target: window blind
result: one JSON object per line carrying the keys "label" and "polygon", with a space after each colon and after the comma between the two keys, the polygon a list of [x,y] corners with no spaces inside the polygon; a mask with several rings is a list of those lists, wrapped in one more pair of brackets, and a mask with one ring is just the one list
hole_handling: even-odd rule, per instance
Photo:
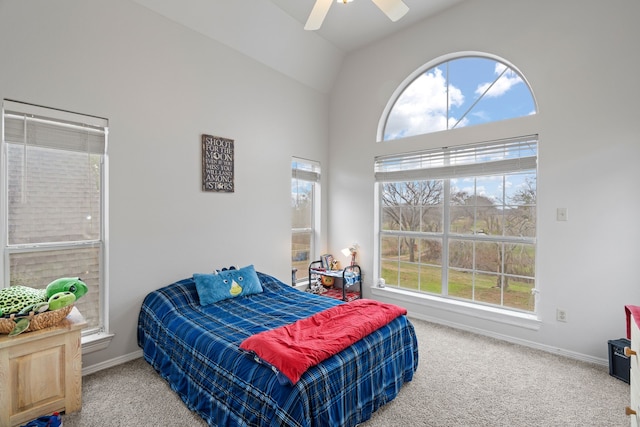
{"label": "window blind", "polygon": [[320,182],[320,167],[319,163],[308,160],[293,158],[292,161],[292,178],[306,181],[315,182]]}
{"label": "window blind", "polygon": [[431,179],[446,179],[458,177],[479,176],[531,170],[535,170],[537,166],[537,148],[538,138],[536,134],[520,137],[481,143],[477,144],[443,148],[397,155],[376,157],[375,162],[375,182],[392,182]]}
{"label": "window blind", "polygon": [[73,113],[58,111],[60,118],[52,117],[49,109],[48,118],[40,114],[41,107],[4,100],[4,134],[5,142],[30,146],[82,152],[93,154],[104,154],[106,150],[106,136],[108,123],[106,119],[91,117],[81,116]]}

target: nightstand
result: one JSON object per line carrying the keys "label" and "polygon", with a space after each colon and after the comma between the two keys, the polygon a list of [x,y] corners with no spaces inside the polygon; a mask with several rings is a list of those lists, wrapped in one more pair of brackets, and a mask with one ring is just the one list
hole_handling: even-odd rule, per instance
{"label": "nightstand", "polygon": [[50,414],[56,411],[70,413],[81,409],[82,374],[81,329],[87,324],[75,306],[68,316],[56,326],[31,332],[26,332],[14,337],[4,335],[0,336],[0,402],[0,426],[14,426],[23,424],[38,417]]}

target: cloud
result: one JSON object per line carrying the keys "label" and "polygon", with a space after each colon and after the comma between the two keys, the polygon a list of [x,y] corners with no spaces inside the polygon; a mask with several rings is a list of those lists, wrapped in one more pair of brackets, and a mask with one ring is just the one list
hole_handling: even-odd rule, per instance
{"label": "cloud", "polygon": [[[496,76],[500,76],[496,83],[488,82],[480,84],[476,89],[475,94],[479,96],[496,97],[502,96],[514,86],[522,82],[520,76],[511,69],[506,67],[503,63],[496,62],[494,72]],[[501,77],[500,75],[504,72],[504,73]],[[486,90],[488,93],[484,94]],[[493,86],[490,85],[493,83]],[[490,87],[488,91],[487,90]]]}
{"label": "cloud", "polygon": [[473,111],[469,113],[470,115],[475,117],[479,119],[481,121],[485,122],[490,120],[490,116],[489,115],[486,111],[482,110],[478,110],[480,111]]}
{"label": "cloud", "polygon": [[[428,70],[410,83],[396,101],[386,121],[384,139],[389,140],[467,126],[473,123],[491,121],[492,111],[485,111],[474,108],[466,113],[462,119],[452,116],[452,109],[464,105],[467,100],[461,89],[447,81],[442,68],[438,66]],[[490,98],[497,98],[508,92],[515,86],[523,82],[520,76],[512,69],[500,62],[495,62],[494,71],[495,80],[478,84],[475,90],[476,99],[483,97]],[[467,93],[469,100],[472,94]]]}
{"label": "cloud", "polygon": [[[458,119],[448,116],[447,93],[447,82],[441,69],[437,67],[421,75],[410,84],[400,96],[393,107],[388,119],[385,131],[385,139],[392,139],[444,130],[456,123]],[[451,84],[448,89],[449,106],[461,106],[464,102],[465,98],[461,90]],[[464,125],[465,121],[457,126]]]}

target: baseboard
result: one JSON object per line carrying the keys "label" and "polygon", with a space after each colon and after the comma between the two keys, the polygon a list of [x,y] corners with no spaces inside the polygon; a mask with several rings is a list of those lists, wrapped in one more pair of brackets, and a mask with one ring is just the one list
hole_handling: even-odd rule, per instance
{"label": "baseboard", "polygon": [[585,362],[599,365],[608,366],[609,362],[608,359],[599,358],[580,353],[567,350],[538,343],[531,341],[516,338],[469,326],[432,317],[419,313],[408,312],[408,316],[413,318],[447,326],[457,329],[462,330],[508,342],[526,347],[535,349],[563,356]]}
{"label": "baseboard", "polygon": [[102,362],[90,366],[84,367],[83,366],[82,373],[83,376],[95,373],[99,371],[113,367],[130,361],[134,360],[143,356],[142,350],[137,350],[137,351]]}

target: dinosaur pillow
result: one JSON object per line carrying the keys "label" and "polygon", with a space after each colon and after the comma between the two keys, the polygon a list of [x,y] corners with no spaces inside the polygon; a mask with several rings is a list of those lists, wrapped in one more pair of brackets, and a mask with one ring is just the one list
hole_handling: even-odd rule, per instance
{"label": "dinosaur pillow", "polygon": [[239,269],[221,271],[216,274],[201,274],[195,273],[193,275],[201,305],[209,305],[227,299],[264,292],[253,265],[250,265]]}

